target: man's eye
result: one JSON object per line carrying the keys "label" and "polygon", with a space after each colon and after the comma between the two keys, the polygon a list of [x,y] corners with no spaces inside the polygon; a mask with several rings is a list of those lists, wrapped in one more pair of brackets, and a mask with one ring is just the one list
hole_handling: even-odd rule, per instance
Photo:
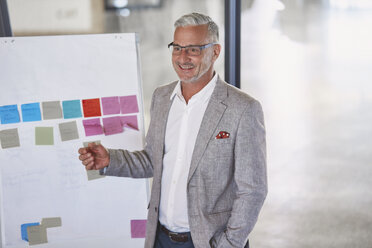
{"label": "man's eye", "polygon": [[175,50],[176,52],[181,51],[182,48],[178,46],[174,46],[173,48],[174,52]]}
{"label": "man's eye", "polygon": [[190,50],[192,53],[198,53],[199,52],[199,48],[195,47],[191,47]]}

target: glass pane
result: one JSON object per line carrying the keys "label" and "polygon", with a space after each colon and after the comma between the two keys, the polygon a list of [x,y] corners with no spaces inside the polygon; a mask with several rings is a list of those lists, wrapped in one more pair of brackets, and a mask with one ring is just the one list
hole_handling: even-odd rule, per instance
{"label": "glass pane", "polygon": [[[253,247],[340,247],[346,244],[355,247],[368,246],[372,241],[368,234],[366,227],[371,225],[370,210],[372,199],[370,195],[371,181],[369,175],[372,171],[370,165],[371,158],[366,147],[371,147],[372,121],[372,81],[372,14],[371,1],[357,0],[269,0],[265,1],[255,0],[250,9],[242,11],[242,89],[262,102],[265,115],[267,134],[269,193],[259,220],[250,238]],[[353,235],[342,227],[352,222]]]}

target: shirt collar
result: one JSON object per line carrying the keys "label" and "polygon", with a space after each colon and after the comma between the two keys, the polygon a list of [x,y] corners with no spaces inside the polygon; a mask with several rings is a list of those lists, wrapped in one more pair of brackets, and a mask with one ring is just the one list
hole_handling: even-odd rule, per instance
{"label": "shirt collar", "polygon": [[[212,93],[215,87],[217,80],[218,76],[217,73],[215,73],[211,80],[197,93],[190,99],[190,101],[193,99],[198,100],[196,99],[204,100],[204,101],[208,100]],[[176,94],[179,98],[180,98],[184,100],[184,98],[182,94],[181,85],[181,81],[179,80],[170,97],[170,100],[172,100]]]}

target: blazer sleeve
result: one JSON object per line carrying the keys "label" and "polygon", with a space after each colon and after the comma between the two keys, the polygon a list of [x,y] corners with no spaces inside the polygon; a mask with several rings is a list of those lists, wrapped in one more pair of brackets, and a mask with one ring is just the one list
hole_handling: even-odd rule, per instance
{"label": "blazer sleeve", "polygon": [[[103,174],[109,176],[115,176],[137,178],[148,178],[153,177],[153,173],[152,154],[153,149],[152,148],[153,144],[154,134],[152,122],[153,122],[152,117],[151,120],[148,132],[146,136],[146,144],[144,150],[131,152],[131,151],[120,149],[108,149],[110,160],[108,167],[100,170],[100,174]],[[156,94],[156,91],[155,91],[152,98],[150,111],[150,115],[152,116]]]}
{"label": "blazer sleeve", "polygon": [[263,114],[261,106],[258,101],[253,100],[246,108],[240,120],[237,133],[234,152],[235,166],[234,178],[237,188],[236,197],[233,203],[232,211],[225,230],[217,235],[216,239],[217,243],[215,247],[220,248],[244,247],[248,240],[248,237],[256,222],[260,211],[267,194],[266,151],[265,130]]}

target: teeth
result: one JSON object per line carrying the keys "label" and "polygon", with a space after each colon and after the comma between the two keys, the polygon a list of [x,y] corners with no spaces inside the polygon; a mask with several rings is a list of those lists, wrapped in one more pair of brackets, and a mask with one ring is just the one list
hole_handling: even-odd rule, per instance
{"label": "teeth", "polygon": [[193,67],[194,66],[181,65],[179,66],[183,69],[192,69]]}

